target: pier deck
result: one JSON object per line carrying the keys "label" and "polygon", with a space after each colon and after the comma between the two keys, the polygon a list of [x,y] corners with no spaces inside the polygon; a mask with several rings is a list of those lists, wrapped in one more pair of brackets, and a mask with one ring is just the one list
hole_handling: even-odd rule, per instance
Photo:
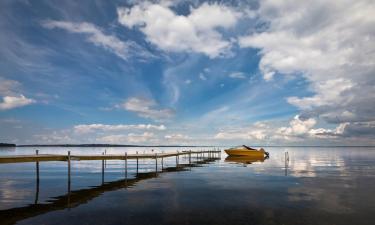
{"label": "pier deck", "polygon": [[186,155],[192,156],[193,155],[203,155],[205,154],[211,157],[215,155],[220,154],[220,150],[207,150],[203,151],[184,151],[180,152],[178,151],[174,152],[162,153],[155,153],[133,154],[129,154],[125,153],[121,155],[119,154],[112,154],[92,155],[71,155],[69,151],[67,155],[51,154],[40,154],[36,153],[35,155],[18,155],[0,156],[0,164],[7,163],[18,163],[31,162],[54,161],[67,161],[71,160],[73,161],[96,160],[119,160],[142,159],[154,159],[172,157],[176,157]]}

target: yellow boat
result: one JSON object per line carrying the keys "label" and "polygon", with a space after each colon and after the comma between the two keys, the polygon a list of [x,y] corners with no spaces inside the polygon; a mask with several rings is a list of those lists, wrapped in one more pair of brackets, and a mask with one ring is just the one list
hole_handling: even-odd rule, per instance
{"label": "yellow boat", "polygon": [[229,156],[244,156],[263,157],[268,157],[269,155],[268,151],[267,153],[263,148],[260,148],[259,150],[252,148],[249,147],[245,145],[240,146],[224,150]]}

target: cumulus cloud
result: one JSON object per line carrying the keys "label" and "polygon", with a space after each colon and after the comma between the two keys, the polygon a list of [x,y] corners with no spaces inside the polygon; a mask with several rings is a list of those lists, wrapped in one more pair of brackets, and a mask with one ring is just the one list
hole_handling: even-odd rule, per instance
{"label": "cumulus cloud", "polygon": [[[240,47],[250,47],[259,49],[261,57],[259,67],[263,74],[265,80],[271,80],[278,74],[283,74],[289,76],[297,76],[301,75],[310,82],[310,90],[315,94],[307,97],[300,97],[296,96],[288,98],[288,102],[302,110],[300,119],[306,119],[312,117],[324,119],[326,122],[340,124],[346,123],[359,124],[375,121],[375,64],[375,47],[373,38],[375,34],[375,18],[372,14],[375,10],[375,2],[370,0],[350,1],[315,1],[311,2],[279,1],[266,0],[260,2],[260,6],[257,12],[257,19],[265,26],[249,35],[240,37],[239,41]],[[295,132],[291,129],[285,129],[285,132]]]}
{"label": "cumulus cloud", "polygon": [[196,8],[191,8],[189,15],[179,15],[166,5],[158,4],[143,3],[129,8],[125,8],[121,7],[117,9],[119,22],[123,25],[129,28],[137,28],[146,35],[147,40],[162,50],[174,52],[193,52],[202,53],[212,58],[227,55],[230,51],[232,44],[231,40],[226,40],[218,29],[228,29],[234,27],[241,15],[233,9],[227,6],[219,4],[211,4],[205,3]]}
{"label": "cumulus cloud", "polygon": [[122,124],[116,125],[96,124],[89,124],[87,125],[78,125],[74,126],[74,131],[81,134],[94,132],[99,131],[115,131],[136,130],[157,130],[161,131],[166,129],[165,125],[160,125],[144,124],[130,125]]}
{"label": "cumulus cloud", "polygon": [[65,30],[71,33],[83,34],[87,35],[87,41],[95,45],[103,48],[115,54],[122,59],[127,60],[131,54],[131,56],[138,56],[144,58],[152,57],[152,54],[146,51],[136,43],[131,41],[122,41],[117,37],[113,35],[106,34],[98,27],[93,24],[85,22],[71,22],[65,21],[47,20],[42,23],[42,26],[49,29],[53,29],[56,28]]}
{"label": "cumulus cloud", "polygon": [[130,133],[126,135],[110,135],[98,138],[97,140],[101,142],[118,144],[121,143],[148,143],[152,142],[152,138],[154,137],[154,134],[149,132],[145,132],[141,134]]}
{"label": "cumulus cloud", "polygon": [[232,72],[234,73],[230,73],[229,76],[230,78],[237,79],[246,79],[246,74],[242,72]]}
{"label": "cumulus cloud", "polygon": [[177,133],[178,134],[168,134],[164,136],[165,139],[170,140],[179,141],[183,140],[187,140],[192,139],[187,135],[185,135]]}
{"label": "cumulus cloud", "polygon": [[259,122],[257,122],[251,126],[242,128],[236,128],[228,129],[218,132],[214,137],[214,139],[221,140],[255,140],[262,141],[268,138],[270,128],[267,124]]}
{"label": "cumulus cloud", "polygon": [[29,105],[36,102],[35,100],[27,98],[23,95],[19,95],[21,96],[7,96],[3,97],[3,100],[4,101],[0,102],[0,110],[7,110],[24,106]]}
{"label": "cumulus cloud", "polygon": [[19,94],[19,90],[21,85],[18,81],[12,80],[7,79],[0,77],[0,96],[2,97],[2,101],[0,101],[0,111],[11,110],[9,109],[17,108],[32,104],[36,102],[34,99],[28,98],[21,94]]}
{"label": "cumulus cloud", "polygon": [[141,117],[148,118],[156,120],[162,120],[170,118],[174,116],[175,115],[175,111],[169,108],[159,109],[157,104],[156,103],[156,102],[151,99],[133,97],[128,99],[122,104],[117,106],[117,107],[122,108],[129,111],[134,112],[139,116]]}

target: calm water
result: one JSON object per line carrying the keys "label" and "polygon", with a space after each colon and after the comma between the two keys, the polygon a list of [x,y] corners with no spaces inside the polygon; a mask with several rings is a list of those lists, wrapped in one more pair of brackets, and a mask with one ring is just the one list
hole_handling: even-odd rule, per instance
{"label": "calm water", "polygon": [[[179,224],[356,224],[375,224],[375,148],[282,148],[267,148],[271,155],[265,162],[235,161],[227,160],[224,152],[219,159],[206,160],[189,167],[187,158],[179,158],[180,167],[176,168],[175,157],[164,161],[164,169],[162,173],[159,160],[158,173],[155,173],[155,160],[140,160],[139,172],[136,176],[135,161],[129,161],[128,179],[125,179],[124,161],[107,161],[103,178],[101,161],[73,161],[70,193],[68,189],[67,162],[40,162],[39,185],[36,180],[36,163],[8,164],[0,164],[0,224]],[[0,150],[0,155],[15,154],[33,154],[36,148],[11,148]],[[73,154],[102,154],[104,148],[68,148]],[[150,150],[141,148],[107,148],[107,153],[141,152]],[[66,154],[67,148],[39,148],[41,153],[53,153]],[[176,148],[160,148],[155,151],[174,151]],[[286,150],[289,155],[289,160],[284,159]]]}

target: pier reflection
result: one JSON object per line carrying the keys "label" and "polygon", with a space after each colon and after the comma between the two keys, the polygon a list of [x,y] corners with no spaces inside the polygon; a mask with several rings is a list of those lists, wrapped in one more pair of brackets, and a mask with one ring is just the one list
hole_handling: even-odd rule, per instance
{"label": "pier reflection", "polygon": [[[2,225],[10,225],[22,220],[39,215],[58,210],[62,210],[68,208],[73,208],[86,203],[106,192],[113,191],[125,188],[125,189],[133,187],[140,181],[158,177],[163,173],[187,171],[192,167],[201,167],[202,165],[210,163],[220,159],[221,158],[208,158],[198,161],[186,164],[178,164],[174,167],[166,167],[155,171],[138,173],[138,169],[134,178],[128,179],[126,173],[125,179],[109,182],[103,182],[102,185],[92,187],[85,189],[70,191],[70,178],[69,181],[67,194],[51,198],[47,203],[38,203],[39,189],[39,166],[37,163],[37,168],[35,200],[34,204],[31,204],[27,206],[8,209],[0,211],[0,220]],[[104,177],[104,170],[102,175]]]}

